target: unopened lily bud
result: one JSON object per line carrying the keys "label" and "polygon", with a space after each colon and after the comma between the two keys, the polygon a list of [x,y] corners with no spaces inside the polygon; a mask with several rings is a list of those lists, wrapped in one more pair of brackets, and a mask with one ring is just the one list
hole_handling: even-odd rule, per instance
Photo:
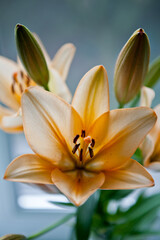
{"label": "unopened lily bud", "polygon": [[15,35],[18,53],[21,60],[28,74],[37,84],[43,86],[46,90],[49,79],[49,73],[46,61],[41,49],[38,43],[31,32],[24,26],[19,24],[17,24],[15,30]]}
{"label": "unopened lily bud", "polygon": [[118,57],[115,68],[114,81],[114,85],[116,97],[121,106],[127,103],[135,97],[139,91],[145,79],[145,77],[147,73],[149,63],[150,51],[149,39],[143,29],[137,29],[133,34],[122,49]]}
{"label": "unopened lily bud", "polygon": [[23,240],[27,239],[24,235],[12,234],[8,234],[10,235],[6,235],[2,237],[0,237],[0,240]]}

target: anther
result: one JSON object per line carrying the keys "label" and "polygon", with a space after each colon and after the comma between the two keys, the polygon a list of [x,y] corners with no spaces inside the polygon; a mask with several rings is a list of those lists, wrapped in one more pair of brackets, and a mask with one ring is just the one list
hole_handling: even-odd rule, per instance
{"label": "anther", "polygon": [[94,155],[93,150],[93,149],[89,147],[89,153],[91,158],[93,158]]}
{"label": "anther", "polygon": [[81,149],[80,152],[79,157],[79,159],[82,163],[83,157],[83,149]]}
{"label": "anther", "polygon": [[13,75],[13,82],[17,82],[17,73],[16,71]]}
{"label": "anther", "polygon": [[23,93],[23,88],[21,83],[19,83],[19,88],[21,93]]}
{"label": "anther", "polygon": [[81,137],[84,138],[85,136],[85,130],[82,130]]}
{"label": "anther", "polygon": [[77,144],[76,143],[79,137],[78,133],[73,140],[73,143]]}
{"label": "anther", "polygon": [[80,144],[81,143],[77,144],[73,147],[72,152],[74,154],[75,154],[80,145]]}
{"label": "anther", "polygon": [[23,79],[24,78],[24,74],[23,71],[20,71],[21,78]]}
{"label": "anther", "polygon": [[96,140],[92,139],[91,145],[92,149],[95,145],[95,141]]}
{"label": "anther", "polygon": [[28,75],[26,75],[26,79],[28,80],[26,82],[27,88],[30,84],[30,79]]}
{"label": "anther", "polygon": [[12,82],[11,86],[11,90],[13,94],[15,93],[14,84]]}

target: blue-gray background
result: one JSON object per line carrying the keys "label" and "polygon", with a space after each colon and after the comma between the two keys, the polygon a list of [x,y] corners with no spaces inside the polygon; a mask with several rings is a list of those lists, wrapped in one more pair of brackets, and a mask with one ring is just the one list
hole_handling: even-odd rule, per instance
{"label": "blue-gray background", "polygon": [[[56,52],[61,45],[67,42],[71,42],[75,44],[77,48],[76,54],[68,76],[67,83],[72,92],[74,92],[79,81],[84,74],[91,68],[96,65],[103,64],[106,68],[108,73],[110,88],[110,96],[111,108],[118,106],[114,96],[113,87],[113,79],[114,67],[116,59],[120,50],[133,32],[140,27],[144,28],[149,37],[151,46],[151,61],[160,54],[160,30],[159,26],[160,20],[160,1],[156,0],[78,0],[80,1],[72,0],[0,0],[0,54],[16,61],[16,49],[14,39],[14,28],[17,23],[21,23],[25,25],[32,31],[38,34],[46,47],[50,56],[53,57]],[[58,218],[57,215],[37,213],[36,214],[20,212],[15,209],[13,189],[13,184],[4,182],[2,179],[6,166],[10,160],[9,147],[9,136],[0,131],[0,212],[0,235],[11,232],[21,232],[25,234],[29,234],[34,232]],[[67,233],[64,238],[61,229],[55,231],[55,239],[67,239]],[[154,101],[154,105],[160,101],[159,90],[160,92],[160,83],[156,88],[156,101]],[[44,239],[51,239],[49,236]]]}

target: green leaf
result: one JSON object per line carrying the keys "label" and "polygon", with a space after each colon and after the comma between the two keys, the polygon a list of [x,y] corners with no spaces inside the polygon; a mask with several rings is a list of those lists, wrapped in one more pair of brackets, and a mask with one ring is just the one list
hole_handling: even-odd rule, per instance
{"label": "green leaf", "polygon": [[30,31],[25,26],[18,24],[17,24],[15,28],[15,37],[19,56],[27,72],[32,79],[33,80],[39,85],[43,86],[46,90],[48,89],[49,73],[46,61],[41,49],[38,43]]}
{"label": "green leaf", "polygon": [[151,65],[145,79],[144,85],[151,88],[155,85],[160,78],[160,57],[158,57]]}
{"label": "green leaf", "polygon": [[49,203],[57,205],[63,207],[75,207],[75,205],[71,203],[62,202],[50,201],[49,202]]}
{"label": "green leaf", "polygon": [[77,240],[86,240],[88,239],[90,234],[92,221],[92,217],[94,213],[94,211],[97,205],[99,197],[99,193],[98,191],[90,197],[84,204],[77,209],[77,215],[76,230],[76,234]]}

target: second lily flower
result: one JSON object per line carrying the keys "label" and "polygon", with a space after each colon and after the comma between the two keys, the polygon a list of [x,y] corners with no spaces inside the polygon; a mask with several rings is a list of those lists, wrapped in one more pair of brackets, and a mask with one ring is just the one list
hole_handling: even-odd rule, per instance
{"label": "second lily flower", "polygon": [[[18,58],[18,63],[15,62],[4,57],[0,56],[0,101],[7,107],[0,106],[0,128],[7,132],[12,133],[19,132],[23,131],[23,127],[21,115],[21,98],[22,94],[27,87],[31,86],[35,86],[36,84],[27,73],[22,64]],[[55,94],[60,96],[69,102],[71,99],[71,94],[65,82],[71,63],[75,53],[75,46],[70,43],[63,45],[58,51],[52,61],[51,60],[39,38],[34,34],[37,42],[42,51],[49,70],[49,80],[48,85],[49,91],[54,92]],[[24,30],[25,28],[23,25],[22,27]]]}

